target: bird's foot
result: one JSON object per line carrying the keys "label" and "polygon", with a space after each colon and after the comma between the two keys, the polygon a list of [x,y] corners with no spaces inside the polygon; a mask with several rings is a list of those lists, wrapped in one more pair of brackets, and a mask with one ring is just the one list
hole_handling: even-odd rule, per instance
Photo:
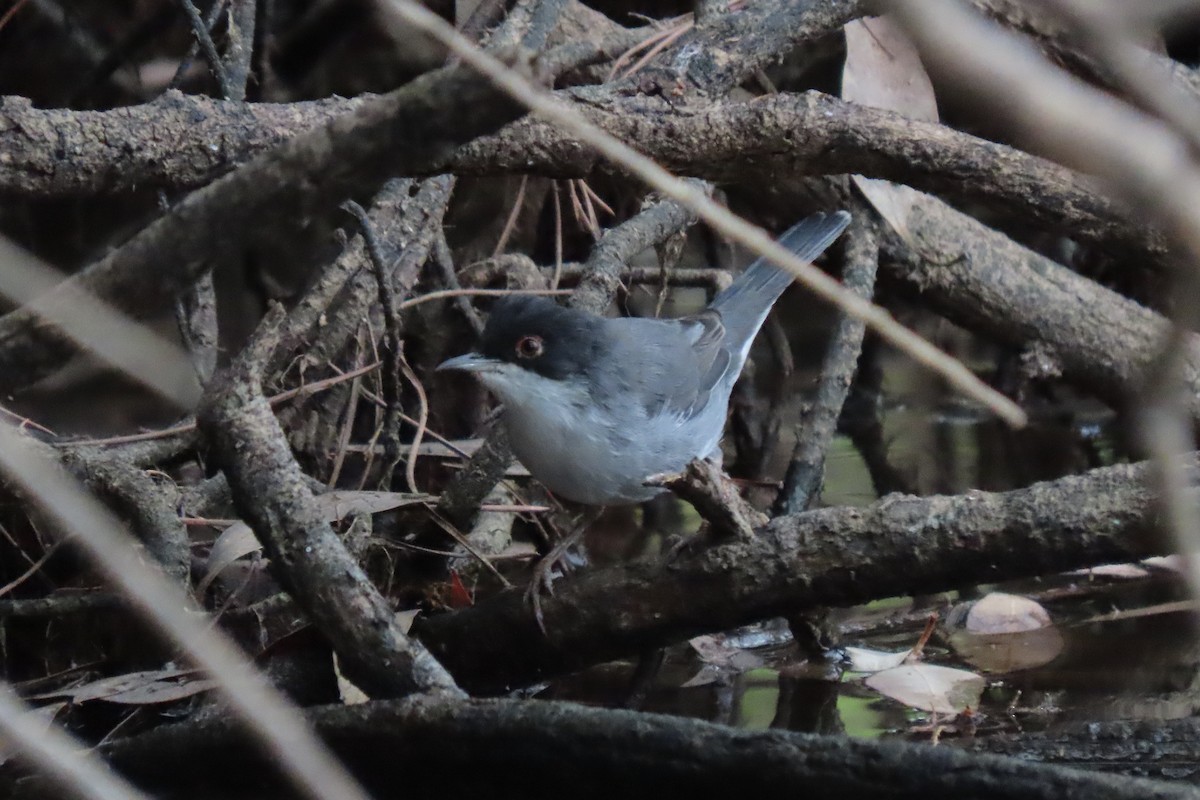
{"label": "bird's foot", "polygon": [[711,527],[705,522],[697,532],[671,537],[674,539],[661,557],[662,566],[669,566],[675,563],[680,558],[694,555],[709,546],[717,542],[717,538],[713,535]]}
{"label": "bird's foot", "polygon": [[581,541],[586,530],[599,515],[599,510],[592,514],[588,514],[578,522],[572,531],[567,535],[547,554],[534,565],[532,577],[526,590],[525,597],[532,607],[536,622],[544,635],[546,631],[542,607],[542,594],[554,596],[553,583],[563,574],[573,569],[569,556],[569,551]]}

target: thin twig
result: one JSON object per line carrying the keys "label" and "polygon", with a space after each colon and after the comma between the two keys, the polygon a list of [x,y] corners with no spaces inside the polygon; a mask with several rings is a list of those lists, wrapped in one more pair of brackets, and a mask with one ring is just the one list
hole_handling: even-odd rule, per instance
{"label": "thin twig", "polygon": [[34,575],[53,555],[67,540],[64,538],[57,541],[48,548],[39,559],[30,565],[22,574],[3,586],[0,586],[0,597],[2,597],[25,582],[30,577]]}
{"label": "thin twig", "polygon": [[583,191],[591,198],[592,202],[599,206],[608,216],[616,216],[616,212],[594,191],[586,181],[581,179],[580,181]]}
{"label": "thin twig", "polygon": [[[355,378],[351,384],[350,393],[345,406],[345,416],[338,434],[337,446],[327,485],[331,488],[336,485],[344,464],[347,445],[350,439],[356,414],[359,397],[362,391],[362,378]],[[360,331],[355,356],[356,360],[362,358],[362,332]],[[386,400],[383,407],[387,407]]]}
{"label": "thin twig", "polygon": [[16,14],[27,4],[28,0],[16,0],[13,4],[0,18],[0,31],[2,31]]}
{"label": "thin twig", "polygon": [[549,289],[545,290],[531,289],[512,290],[508,289],[483,289],[461,288],[460,289],[438,290],[419,295],[400,303],[399,309],[404,310],[423,303],[441,299],[472,296],[499,297],[518,294],[523,295],[558,296],[570,295],[571,290],[563,289]]}
{"label": "thin twig", "polygon": [[[434,262],[441,272],[443,281],[446,285],[448,291],[463,291],[455,270],[453,258],[445,233],[443,225],[438,231],[434,239],[433,254]],[[459,310],[467,320],[476,335],[482,333],[485,324],[466,296],[458,296],[454,300]]]}
{"label": "thin twig", "polygon": [[649,48],[645,54],[627,70],[616,77],[623,79],[630,77],[638,72],[656,56],[661,52],[672,45],[682,36],[694,27],[694,20],[689,19],[679,24],[675,28],[664,31],[664,36],[660,37],[659,41]]}
{"label": "thin twig", "polygon": [[429,405],[428,398],[423,385],[405,358],[402,350],[398,353],[399,359],[399,365],[405,378],[412,384],[418,397],[418,406],[419,410],[416,429],[408,453],[406,467],[406,478],[410,492],[419,493],[416,483],[415,472],[416,464],[422,441],[427,430],[429,415]]}
{"label": "thin twig", "polygon": [[516,226],[523,204],[529,175],[521,175],[516,196],[511,210],[493,252],[493,257],[500,255],[506,248],[510,237]]}
{"label": "thin twig", "polygon": [[560,193],[557,180],[551,183],[554,205],[555,237],[555,255],[554,274],[550,285],[552,289],[558,289],[563,263],[563,225]]}
{"label": "thin twig", "polygon": [[573,215],[576,223],[580,228],[589,229],[589,223],[586,213],[578,196],[575,179],[567,179],[566,183],[568,195],[570,202]]}
{"label": "thin twig", "polygon": [[[309,395],[326,390],[334,386],[359,377],[379,368],[382,364],[377,361],[330,378],[325,379],[284,391],[270,397],[268,401],[274,406],[301,395]],[[196,426],[194,421],[177,426],[139,434],[133,434],[97,439],[84,439],[61,442],[62,445],[89,447],[119,445],[164,438],[194,431]]]}
{"label": "thin twig", "polygon": [[505,588],[511,588],[512,584],[505,578],[491,562],[491,560],[481,553],[459,531],[434,508],[430,508],[430,514],[435,523],[483,566],[499,579]]}
{"label": "thin twig", "polygon": [[209,33],[208,27],[195,6],[190,0],[178,0],[179,4],[187,17],[193,33],[218,84],[221,95],[226,98],[233,97],[236,91],[229,79],[223,62]]}
{"label": "thin twig", "polygon": [[[192,61],[199,49],[199,41],[194,38],[184,56],[180,61],[172,78],[167,85],[166,90],[178,89],[191,66]],[[205,27],[210,33],[214,28],[218,19],[228,0],[214,0],[205,19]]]}
{"label": "thin twig", "polygon": [[[375,274],[383,314],[387,347],[391,356],[390,360],[385,360],[382,379],[383,395],[387,403],[385,414],[383,440],[388,459],[384,467],[381,479],[381,486],[390,487],[394,470],[400,459],[401,397],[402,393],[401,378],[407,367],[402,354],[402,332],[398,304],[381,247],[366,211],[356,202],[350,200],[343,203],[342,208],[357,218],[372,268]],[[417,492],[410,461],[409,468],[410,491]],[[418,394],[423,398],[425,393],[419,389]]]}
{"label": "thin twig", "polygon": [[683,15],[671,20],[667,20],[662,27],[629,48],[615,59],[604,81],[609,82],[615,79],[623,68],[634,56],[675,33],[675,26],[691,15]]}

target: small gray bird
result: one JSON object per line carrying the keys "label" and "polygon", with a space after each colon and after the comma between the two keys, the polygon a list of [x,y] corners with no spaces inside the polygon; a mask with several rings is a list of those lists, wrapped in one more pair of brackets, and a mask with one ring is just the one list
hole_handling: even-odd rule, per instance
{"label": "small gray bird", "polygon": [[[503,418],[515,454],[532,475],[557,496],[580,503],[599,506],[642,502],[665,490],[643,484],[650,475],[679,472],[696,456],[718,460],[730,395],[756,335],[775,302],[791,282],[792,275],[759,258],[697,315],[675,319],[607,318],[560,306],[545,297],[513,295],[496,302],[476,351],[445,361],[437,369],[472,371],[504,404]],[[811,215],[784,233],[779,241],[807,262],[816,259],[841,233],[851,220],[847,211]]]}

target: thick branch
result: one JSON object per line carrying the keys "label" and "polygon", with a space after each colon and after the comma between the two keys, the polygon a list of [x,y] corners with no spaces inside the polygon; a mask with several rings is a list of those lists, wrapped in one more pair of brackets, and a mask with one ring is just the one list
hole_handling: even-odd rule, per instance
{"label": "thick branch", "polygon": [[1034,576],[1110,561],[1124,561],[1163,551],[1154,531],[1153,493],[1145,487],[1146,467],[1121,465],[1001,494],[974,492],[959,496],[920,498],[892,495],[865,509],[831,508],[775,519],[755,539],[723,545],[667,566],[639,563],[590,572],[557,584],[555,597],[543,599],[545,634],[540,630],[519,591],[505,592],[471,609],[418,622],[417,634],[464,685],[475,691],[499,691],[699,634],[819,606],[846,606],[890,596],[941,591],[966,584]]}
{"label": "thick branch", "polygon": [[[892,112],[855,105],[814,91],[801,95],[779,95],[746,103],[720,103],[701,109],[675,109],[639,98],[588,102],[578,106],[594,122],[677,172],[718,182],[779,181],[789,176],[853,173],[905,183],[965,205],[979,203],[1017,219],[1026,219],[1084,241],[1161,254],[1166,246],[1159,232],[1129,222],[1124,211],[1079,174],[1031,155],[932,123],[912,121]],[[0,164],[0,190],[43,196],[115,191],[135,185],[192,185],[274,143],[289,132],[298,133],[362,103],[363,99],[249,107],[176,96],[154,104],[105,112],[39,111],[10,98],[0,108],[0,144],[11,156]],[[584,177],[596,166],[596,156],[549,124],[526,119],[461,148],[449,161],[412,163],[413,175],[449,170],[464,174],[534,173],[550,177]],[[67,165],[54,158],[60,147],[70,155]],[[214,140],[224,143],[216,154],[209,147]],[[98,132],[84,139],[85,125]]]}
{"label": "thick branch", "polygon": [[[1054,800],[1085,797],[1091,800],[1163,800],[1194,797],[1191,787],[1064,769],[996,757],[971,756],[951,748],[776,731],[744,731],[692,719],[541,701],[448,701],[415,697],[410,700],[315,708],[308,713],[314,727],[376,797],[397,797],[397,775],[403,776],[403,796],[518,796],[529,799],[559,797],[565,785],[579,798],[661,798],[666,786],[672,796],[711,796],[714,786],[735,786],[747,796],[789,796],[832,800],[846,797],[1005,800]],[[203,722],[164,726],[143,735],[101,745],[99,755],[144,788],[169,792],[174,797],[214,797],[275,796],[280,787],[267,784],[274,776],[227,718],[211,717]],[[30,780],[13,796],[25,800],[56,796],[45,784]]]}
{"label": "thick branch", "polygon": [[267,335],[245,351],[229,370],[215,379],[197,421],[212,450],[215,462],[225,471],[238,513],[249,523],[271,559],[273,572],[338,651],[347,675],[368,693],[380,697],[395,697],[418,691],[462,695],[450,677],[419,643],[408,638],[397,623],[392,610],[324,518],[288,446],[285,436],[261,389],[261,369],[276,342]]}
{"label": "thick branch", "polygon": [[623,92],[638,91],[650,84],[665,92],[672,92],[677,81],[685,91],[697,91],[710,96],[722,96],[738,86],[757,71],[780,60],[800,44],[840,31],[845,23],[861,15],[866,4],[858,0],[778,0],[774,2],[747,3],[725,13],[704,16],[663,55],[644,69],[617,84],[617,90]]}
{"label": "thick branch", "polygon": [[[175,296],[202,272],[204,265],[236,251],[268,217],[304,221],[347,197],[373,191],[386,177],[441,158],[459,144],[515,118],[518,108],[482,78],[463,70],[447,69],[426,75],[396,92],[362,102],[353,113],[329,120],[193,194],[120,247],[70,281],[139,316],[169,307]],[[58,332],[44,325],[26,308],[0,318],[0,386],[7,390],[22,386],[61,362],[73,349]]]}
{"label": "thick branch", "polygon": [[[1169,323],[1162,316],[1025,248],[930,196],[917,201],[908,219],[909,231],[921,252],[916,252],[893,235],[885,241],[885,273],[916,291],[930,308],[971,329],[1016,347],[1040,348],[1060,367],[1063,376],[1119,408],[1141,385],[1143,372],[1153,364],[1165,340]],[[1191,333],[1185,343],[1184,370],[1188,407],[1193,418],[1200,418],[1200,338]]]}
{"label": "thick branch", "polygon": [[[893,112],[860,106],[817,92],[798,95],[782,94],[745,103],[722,103],[679,111],[641,98],[611,100],[601,105],[580,106],[596,124],[621,139],[631,142],[671,170],[721,183],[779,182],[787,177],[852,173],[895,181],[938,194],[962,205],[982,204],[1015,219],[1026,219],[1085,241],[1116,244],[1139,251],[1163,252],[1165,245],[1160,233],[1128,221],[1125,210],[1106,197],[1093,182],[1073,171],[1015,149],[983,140],[936,123],[915,121]],[[465,146],[454,158],[453,169],[462,172],[528,172],[557,177],[580,177],[595,166],[596,156],[547,124],[527,118]]]}

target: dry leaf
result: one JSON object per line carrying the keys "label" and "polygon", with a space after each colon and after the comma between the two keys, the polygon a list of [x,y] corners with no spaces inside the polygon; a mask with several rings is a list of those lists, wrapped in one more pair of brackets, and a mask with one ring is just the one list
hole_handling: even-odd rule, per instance
{"label": "dry leaf", "polygon": [[893,668],[901,665],[912,654],[912,648],[899,652],[888,652],[856,647],[845,647],[843,651],[850,662],[850,669],[857,672],[872,673]]}
{"label": "dry leaf", "polygon": [[333,655],[333,661],[335,676],[341,699],[345,705],[354,705],[369,702],[370,697],[342,674],[340,661],[335,651]]}
{"label": "dry leaf", "polygon": [[394,616],[402,632],[406,635],[408,635],[415,621],[416,617],[420,615],[421,609],[417,608],[415,609],[405,610],[396,612]]}
{"label": "dry leaf", "polygon": [[[428,501],[430,495],[393,492],[337,490],[318,495],[314,498],[322,511],[323,519],[329,522],[339,521],[354,512],[363,512],[373,514]],[[197,585],[196,594],[201,597],[212,582],[225,569],[236,560],[261,550],[261,546],[251,528],[244,522],[239,521],[222,532],[212,546],[207,563],[207,571]]]}
{"label": "dry leaf", "polygon": [[710,664],[703,664],[698,672],[681,685],[680,688],[694,688],[709,685],[715,683],[723,677],[726,673],[720,668]]}
{"label": "dry leaf", "polygon": [[252,530],[246,523],[239,521],[222,532],[215,541],[208,556],[206,572],[196,586],[197,597],[202,597],[211,583],[228,567],[240,558],[261,551],[261,545]]}
{"label": "dry leaf", "polygon": [[[847,52],[843,73],[842,98],[861,105],[895,111],[916,120],[938,121],[938,111],[933,88],[916,49],[896,23],[889,16],[864,18],[845,24],[845,33]],[[883,180],[854,175],[853,180],[870,203],[897,233],[909,244],[913,244],[907,221],[919,193],[909,187]]]}
{"label": "dry leaf", "polygon": [[918,51],[897,23],[889,16],[863,18],[847,23],[844,30],[846,39],[847,55],[843,73],[842,98],[861,105],[895,111],[911,119],[936,122],[939,118],[933,87],[920,59]]}
{"label": "dry leaf", "polygon": [[173,702],[214,688],[218,684],[210,679],[199,677],[196,670],[166,669],[162,670],[136,672],[104,678],[75,686],[33,696],[33,699],[66,698],[76,704],[96,700],[129,705],[147,705]]}
{"label": "dry leaf", "polygon": [[992,592],[972,605],[966,617],[965,628],[968,632],[979,634],[1001,634],[1031,631],[1051,626],[1052,622],[1046,610],[1035,601],[1021,596],[997,592]]}

